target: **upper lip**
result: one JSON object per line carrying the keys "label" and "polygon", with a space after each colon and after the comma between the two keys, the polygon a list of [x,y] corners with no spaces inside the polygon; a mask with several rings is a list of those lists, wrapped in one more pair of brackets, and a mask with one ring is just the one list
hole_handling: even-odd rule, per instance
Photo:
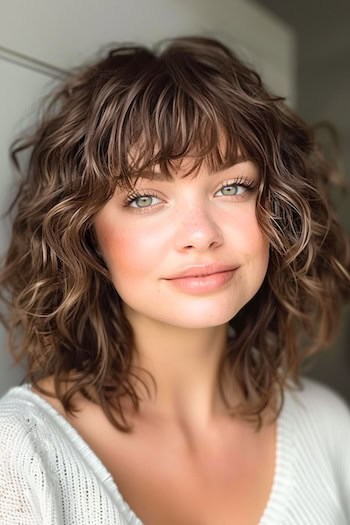
{"label": "upper lip", "polygon": [[169,277],[166,279],[174,279],[184,277],[193,277],[206,276],[214,274],[233,270],[238,268],[232,265],[214,264],[207,264],[203,265],[195,265],[189,266]]}

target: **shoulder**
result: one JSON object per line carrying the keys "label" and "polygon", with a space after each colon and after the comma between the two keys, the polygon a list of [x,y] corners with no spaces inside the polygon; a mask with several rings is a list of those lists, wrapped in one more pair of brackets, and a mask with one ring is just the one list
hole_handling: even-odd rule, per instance
{"label": "shoulder", "polygon": [[57,523],[126,523],[122,516],[125,506],[111,475],[76,431],[47,401],[37,395],[28,385],[12,389],[0,399],[0,524],[19,525]]}
{"label": "shoulder", "polygon": [[4,396],[0,398],[0,442],[2,445],[8,441],[16,438],[16,436],[24,438],[23,437],[30,432],[30,428],[33,424],[32,415],[32,411],[28,411],[28,402],[23,395],[25,387],[14,387],[7,392]]}
{"label": "shoulder", "polygon": [[309,437],[313,436],[316,440],[320,440],[333,448],[343,443],[350,451],[350,410],[348,405],[344,399],[336,392],[329,387],[314,380],[309,378],[303,377],[301,380],[301,388],[293,389],[288,391],[289,402],[294,415],[295,429],[302,435]]}
{"label": "shoulder", "polygon": [[308,377],[301,377],[301,387],[291,391],[291,394],[299,405],[308,413],[312,413],[321,418],[329,417],[336,418],[340,416],[344,416],[346,420],[350,415],[349,407],[347,403],[340,394],[336,392],[328,386]]}
{"label": "shoulder", "polygon": [[350,517],[349,495],[350,491],[350,413],[349,406],[341,396],[329,387],[311,379],[303,377],[301,381],[301,388],[288,388],[285,392],[285,406],[282,412],[283,430],[287,429],[287,438],[284,433],[285,440],[288,444],[284,458],[285,463],[291,465],[291,479],[298,480],[294,484],[294,494],[298,501],[304,501],[308,504],[317,499],[319,508],[328,513],[332,511],[337,518],[329,519],[329,523],[347,523],[345,514]]}
{"label": "shoulder", "polygon": [[19,464],[33,448],[39,449],[45,440],[40,440],[41,434],[41,429],[45,426],[43,420],[42,415],[28,395],[28,386],[21,386],[10,389],[0,400],[0,461],[2,463],[11,461]]}
{"label": "shoulder", "polygon": [[24,472],[29,470],[38,469],[41,473],[52,469],[51,460],[59,447],[61,432],[53,410],[37,396],[32,393],[29,385],[22,385],[10,389],[0,400],[0,471],[5,466]]}
{"label": "shoulder", "polygon": [[44,459],[47,455],[47,440],[41,430],[45,425],[44,419],[40,419],[40,413],[35,409],[35,405],[31,402],[30,397],[26,397],[26,386],[12,388],[0,400],[0,523],[19,524],[36,523],[41,522],[40,517],[42,513],[40,508],[41,504],[49,499],[46,495],[45,486],[47,486],[43,464],[47,464]]}

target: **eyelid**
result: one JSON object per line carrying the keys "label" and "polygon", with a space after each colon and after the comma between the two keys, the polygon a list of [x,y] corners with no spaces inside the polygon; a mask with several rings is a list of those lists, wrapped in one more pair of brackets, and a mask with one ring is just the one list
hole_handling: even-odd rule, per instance
{"label": "eyelid", "polygon": [[245,187],[246,189],[251,191],[255,190],[258,184],[256,180],[252,178],[247,178],[242,177],[234,179],[229,179],[221,183],[217,190],[215,191],[218,191],[224,187],[229,186],[235,186],[233,185]]}
{"label": "eyelid", "polygon": [[243,185],[250,186],[256,183],[256,182],[255,178],[250,178],[241,176],[234,178],[225,180],[222,184],[223,185],[231,185],[229,184]]}

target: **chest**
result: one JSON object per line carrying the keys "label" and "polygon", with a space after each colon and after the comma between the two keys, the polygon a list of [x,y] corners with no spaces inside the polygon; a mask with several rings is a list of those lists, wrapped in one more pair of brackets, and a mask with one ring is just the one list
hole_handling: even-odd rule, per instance
{"label": "chest", "polygon": [[128,440],[123,437],[107,435],[103,438],[93,434],[84,437],[111,474],[125,501],[145,525],[226,525],[237,523],[244,525],[257,525],[267,503],[272,487],[275,465],[275,428],[271,426],[256,438],[246,439],[239,444],[235,441],[230,447],[230,439],[223,439],[218,443],[209,443],[194,456],[184,452],[178,444],[169,440],[165,443],[155,439]]}
{"label": "chest", "polygon": [[139,518],[147,525],[185,525],[231,525],[236,522],[242,525],[257,525],[264,511],[271,490],[272,480],[265,470],[263,474],[257,471],[255,475],[240,472],[240,476],[232,476],[232,472],[212,472],[210,477],[204,475],[200,472],[185,473],[176,471],[164,473],[159,467],[147,472],[129,472],[122,477],[120,466],[116,469],[111,469],[113,475],[124,498]]}

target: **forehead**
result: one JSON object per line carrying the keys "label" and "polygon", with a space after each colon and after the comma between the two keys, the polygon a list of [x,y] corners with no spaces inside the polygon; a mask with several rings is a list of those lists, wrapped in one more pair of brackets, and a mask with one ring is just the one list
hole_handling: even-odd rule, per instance
{"label": "forehead", "polygon": [[[206,172],[208,175],[223,171],[238,164],[249,161],[256,162],[251,156],[246,154],[238,147],[236,152],[231,154],[224,150],[222,142],[215,151],[210,151],[206,156],[196,155],[196,150],[190,155],[179,158],[165,158],[160,154],[154,153],[147,163],[143,163],[142,155],[139,157],[140,151],[136,151],[135,145],[128,155],[129,166],[125,181],[127,185],[135,183],[135,181],[141,178],[150,180],[169,181],[189,176],[196,177],[201,170],[201,173]],[[123,184],[123,175],[118,183]]]}
{"label": "forehead", "polygon": [[134,189],[138,180],[143,179],[166,181],[171,181],[190,176],[194,178],[199,174],[211,174],[222,172],[239,163],[250,160],[256,164],[257,159],[252,157],[254,152],[245,146],[237,135],[227,134],[224,130],[220,129],[217,134],[213,136],[205,142],[200,137],[189,143],[182,143],[176,140],[170,144],[165,140],[164,144],[159,140],[147,140],[147,136],[142,135],[127,145],[124,156],[118,157],[122,159],[112,177],[112,190],[117,188],[130,190]]}
{"label": "forehead", "polygon": [[[180,159],[174,163],[172,163],[172,169],[169,174],[169,179],[182,178],[191,174],[196,177],[201,167],[204,166],[209,175],[244,162],[251,161],[253,160],[240,154],[239,153],[233,162],[225,164],[215,169],[206,164],[205,159],[199,166],[193,159],[189,158]],[[143,178],[155,180],[164,180],[164,174],[162,171],[161,166],[156,164],[152,168],[144,170],[144,171],[138,175]]]}

